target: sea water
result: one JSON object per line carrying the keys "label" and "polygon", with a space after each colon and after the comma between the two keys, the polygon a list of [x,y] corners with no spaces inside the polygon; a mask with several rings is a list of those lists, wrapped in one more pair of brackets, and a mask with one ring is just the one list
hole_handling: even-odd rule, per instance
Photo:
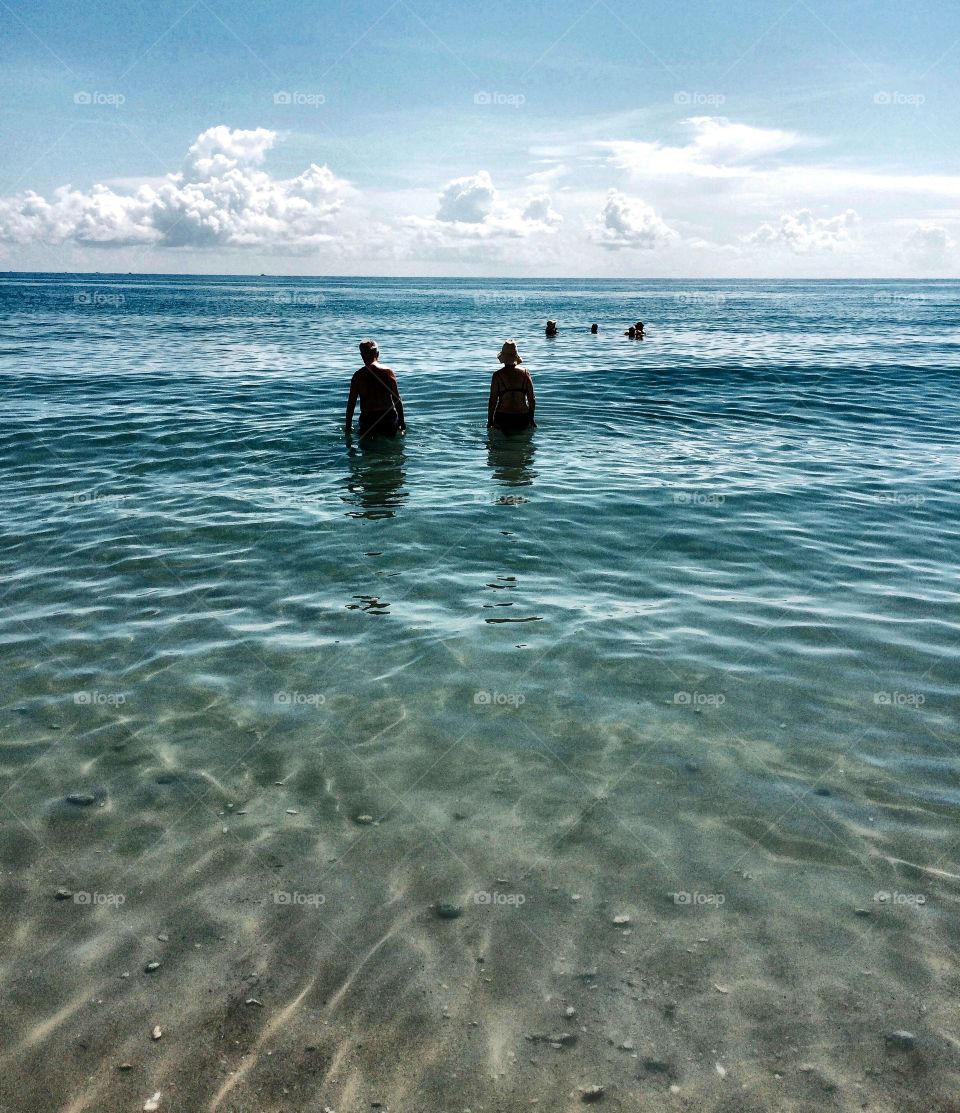
{"label": "sea water", "polygon": [[[539,281],[36,275],[0,279],[0,459],[3,476],[0,708],[0,838],[10,894],[5,965],[77,963],[71,990],[24,981],[8,1038],[39,1054],[60,1029],[42,1027],[70,999],[146,955],[129,948],[165,924],[206,925],[210,939],[265,947],[297,902],[325,926],[294,932],[299,953],[339,953],[329,992],[363,966],[363,933],[427,923],[436,901],[450,901],[489,933],[501,930],[525,956],[510,976],[541,1000],[547,981],[598,966],[591,942],[627,915],[647,949],[677,944],[656,960],[669,978],[706,937],[725,940],[695,989],[702,1010],[723,994],[731,1045],[753,1062],[763,1042],[749,1008],[731,1012],[729,987],[763,984],[776,996],[828,979],[806,1020],[832,1013],[874,979],[935,1011],[956,941],[960,660],[960,284],[953,282]],[[361,442],[342,431],[348,383],[367,335],[399,378],[409,430],[397,441]],[[485,429],[490,377],[503,339],[514,338],[536,385],[538,429],[510,437]],[[918,1022],[874,1002],[867,1039]],[[56,887],[89,895],[90,910],[50,898]],[[789,1036],[809,1058],[820,1044],[803,1025]],[[860,1032],[828,1053],[852,1062]],[[637,318],[647,323],[642,343],[622,335]]]}

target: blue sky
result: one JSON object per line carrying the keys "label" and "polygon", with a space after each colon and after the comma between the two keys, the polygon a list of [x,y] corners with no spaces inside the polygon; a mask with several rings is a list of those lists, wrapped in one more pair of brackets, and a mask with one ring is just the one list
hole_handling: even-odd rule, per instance
{"label": "blue sky", "polygon": [[434,0],[366,0],[360,4],[202,0],[95,3],[1,0],[0,5],[0,124],[5,155],[0,173],[0,268],[316,274],[954,276],[960,274],[960,6],[953,2],[706,0],[674,5],[602,0],[472,4]]}

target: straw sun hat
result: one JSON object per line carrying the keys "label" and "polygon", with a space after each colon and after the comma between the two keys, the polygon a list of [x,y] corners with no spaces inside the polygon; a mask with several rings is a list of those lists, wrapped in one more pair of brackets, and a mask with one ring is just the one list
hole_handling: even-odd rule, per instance
{"label": "straw sun hat", "polygon": [[507,339],[504,343],[497,357],[501,363],[512,363],[520,366],[522,361],[515,341],[511,339]]}

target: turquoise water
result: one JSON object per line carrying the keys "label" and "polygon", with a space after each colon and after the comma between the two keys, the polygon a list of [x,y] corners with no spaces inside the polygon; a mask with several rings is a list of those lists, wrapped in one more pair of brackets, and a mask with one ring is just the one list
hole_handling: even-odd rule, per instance
{"label": "turquoise water", "polygon": [[[923,999],[930,1032],[948,1013],[957,929],[960,462],[960,283],[800,282],[518,282],[33,275],[0,278],[0,459],[4,475],[0,831],[20,928],[4,951],[7,970],[67,952],[77,963],[66,987],[18,983],[20,1019],[4,1018],[7,1040],[38,1056],[62,1023],[36,1034],[74,992],[78,1000],[162,920],[275,942],[290,910],[238,896],[254,872],[325,895],[326,928],[360,947],[367,926],[432,932],[431,899],[465,901],[457,932],[491,916],[526,958],[510,975],[516,985],[589,962],[593,925],[565,926],[550,894],[570,890],[606,924],[615,904],[679,950],[661,962],[670,971],[706,932],[694,898],[667,901],[669,892],[711,894],[725,950],[704,963],[700,1014],[731,986],[703,1033],[711,1085],[714,1052],[754,1063],[766,1053],[757,1011],[735,998],[758,977],[777,999],[817,982],[815,997],[789,1037],[801,1058],[824,1054],[834,1072],[871,1069],[857,1051],[890,1027],[918,1028],[895,1002]],[[410,430],[401,442],[362,446],[341,432],[347,386],[363,336],[373,335],[399,378]],[[485,430],[486,393],[502,339],[514,336],[537,387],[539,429],[509,440]],[[112,919],[49,900],[56,886],[128,896]],[[830,1049],[809,1033],[860,993],[866,1030],[834,1035]],[[526,900],[492,909],[473,900],[503,876]],[[296,935],[297,953],[338,945],[331,933]],[[620,335],[638,317],[648,324],[642,345]],[[358,963],[343,953],[328,991]],[[71,791],[96,795],[92,807],[63,802]],[[676,1046],[698,1048],[693,1018]],[[562,328],[554,341],[541,334],[548,315]]]}

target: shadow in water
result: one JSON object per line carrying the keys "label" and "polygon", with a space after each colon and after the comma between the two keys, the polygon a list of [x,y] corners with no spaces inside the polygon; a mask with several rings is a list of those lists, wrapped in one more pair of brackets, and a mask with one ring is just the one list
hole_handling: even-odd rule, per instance
{"label": "shadow in water", "polygon": [[343,480],[346,491],[344,500],[358,508],[347,511],[349,516],[376,519],[394,517],[397,511],[407,500],[409,493],[404,485],[406,458],[402,437],[388,438],[361,438],[347,437],[347,459],[350,473]]}
{"label": "shadow in water", "polygon": [[534,431],[528,430],[513,434],[507,434],[495,429],[488,432],[488,464],[493,471],[493,479],[507,487],[531,486],[538,474],[533,466],[535,454]]}

